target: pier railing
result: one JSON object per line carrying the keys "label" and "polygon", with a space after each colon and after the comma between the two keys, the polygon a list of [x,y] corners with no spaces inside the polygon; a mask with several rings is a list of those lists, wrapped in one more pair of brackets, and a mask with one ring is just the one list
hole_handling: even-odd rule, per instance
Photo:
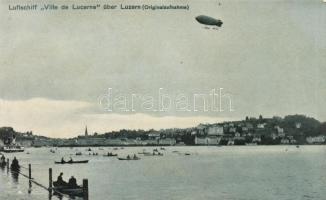
{"label": "pier railing", "polygon": [[[32,168],[31,164],[28,164],[28,167],[24,167],[23,165],[20,165],[20,168],[23,169],[28,170],[28,175],[25,174],[21,172],[21,170],[16,171],[16,170],[11,169],[9,165],[9,160],[8,158],[6,164],[7,172],[9,172],[9,170],[14,173],[20,174],[21,175],[29,180],[29,188],[31,189],[33,183],[38,186],[48,191],[49,192],[49,196],[51,197],[53,193],[59,194],[60,196],[64,196],[69,197],[69,195],[63,193],[58,190],[56,189],[58,188],[53,187],[52,170],[52,168],[49,168],[49,186],[47,187],[36,180],[32,177]],[[85,200],[89,200],[88,181],[88,179],[83,179],[82,189],[83,193],[83,199]]]}

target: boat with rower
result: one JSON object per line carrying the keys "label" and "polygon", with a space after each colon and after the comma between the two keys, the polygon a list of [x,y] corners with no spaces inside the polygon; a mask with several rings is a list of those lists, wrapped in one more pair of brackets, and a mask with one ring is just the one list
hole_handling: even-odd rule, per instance
{"label": "boat with rower", "polygon": [[88,160],[82,160],[76,161],[70,160],[68,161],[55,161],[55,164],[78,164],[87,163],[90,161]]}
{"label": "boat with rower", "polygon": [[118,154],[115,154],[111,152],[110,152],[107,154],[102,156],[113,157],[118,156]]}
{"label": "boat with rower", "polygon": [[75,196],[82,197],[84,193],[83,188],[80,186],[79,186],[72,188],[68,186],[64,186],[59,184],[55,181],[54,183],[53,181],[53,186],[55,187],[51,188],[54,190],[54,194],[58,193],[59,192],[63,194],[66,194],[70,196]]}
{"label": "boat with rower", "polygon": [[133,160],[140,160],[140,158],[136,156],[135,155],[131,157],[131,156],[128,155],[126,158],[118,157],[118,160],[128,160],[126,161]]}

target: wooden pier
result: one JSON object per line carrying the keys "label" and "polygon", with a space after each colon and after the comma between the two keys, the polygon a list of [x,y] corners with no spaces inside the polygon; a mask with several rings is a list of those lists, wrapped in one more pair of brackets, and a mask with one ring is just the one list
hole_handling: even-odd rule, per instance
{"label": "wooden pier", "polygon": [[[12,172],[16,173],[21,175],[29,180],[29,192],[31,191],[32,183],[48,191],[49,193],[49,198],[51,198],[53,194],[58,194],[61,196],[68,196],[70,195],[61,192],[55,187],[53,187],[52,170],[52,168],[49,168],[49,186],[47,187],[42,184],[36,180],[32,177],[32,165],[30,164],[28,164],[28,168],[24,167],[21,165],[20,164],[21,169],[25,169],[28,170],[28,175],[25,174],[20,171],[22,170],[16,171],[14,171],[10,169],[9,163],[9,159],[7,159],[6,167],[7,169],[7,173],[9,173],[9,169]],[[82,192],[82,196],[84,200],[89,200],[89,194],[88,179],[83,179]]]}

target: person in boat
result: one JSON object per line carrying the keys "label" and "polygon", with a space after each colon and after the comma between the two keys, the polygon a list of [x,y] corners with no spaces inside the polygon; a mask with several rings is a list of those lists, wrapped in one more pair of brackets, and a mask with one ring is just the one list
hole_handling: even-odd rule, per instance
{"label": "person in boat", "polygon": [[63,157],[62,156],[61,163],[65,163],[65,161]]}
{"label": "person in boat", "polygon": [[19,163],[16,157],[15,156],[12,162],[11,167],[11,168],[15,169],[19,169],[20,168]]}
{"label": "person in boat", "polygon": [[78,187],[76,178],[73,176],[72,175],[68,182],[68,187],[71,188],[77,188]]}
{"label": "person in boat", "polygon": [[127,157],[128,161],[130,159],[130,155],[128,153]]}
{"label": "person in boat", "polygon": [[73,161],[73,160],[70,156],[70,160],[68,162],[72,163]]}
{"label": "person in boat", "polygon": [[2,167],[6,165],[6,163],[4,155],[2,155],[0,161],[0,166]]}
{"label": "person in boat", "polygon": [[133,159],[137,159],[138,157],[137,158],[136,154],[134,154]]}
{"label": "person in boat", "polygon": [[66,186],[67,184],[68,183],[64,181],[62,175],[63,177],[63,173],[61,172],[59,176],[57,178],[56,184],[60,186]]}

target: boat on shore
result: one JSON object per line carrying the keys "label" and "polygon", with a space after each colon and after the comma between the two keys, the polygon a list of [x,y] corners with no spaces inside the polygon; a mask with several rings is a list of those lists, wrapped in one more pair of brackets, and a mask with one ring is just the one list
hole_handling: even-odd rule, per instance
{"label": "boat on shore", "polygon": [[55,164],[77,164],[88,163],[89,160],[83,160],[77,161],[73,161],[69,160],[71,161],[55,161]]}

